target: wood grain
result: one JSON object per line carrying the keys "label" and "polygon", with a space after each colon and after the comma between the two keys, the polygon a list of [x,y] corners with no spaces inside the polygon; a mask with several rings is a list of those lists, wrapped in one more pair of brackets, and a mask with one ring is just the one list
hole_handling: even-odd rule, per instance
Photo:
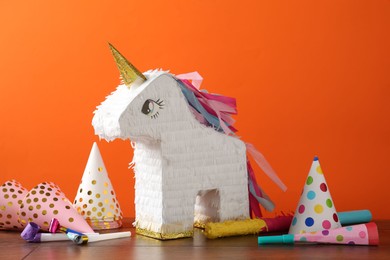
{"label": "wood grain", "polygon": [[201,230],[196,229],[194,237],[167,241],[161,241],[135,234],[135,230],[131,226],[132,219],[125,219],[124,227],[114,231],[132,231],[132,238],[127,238],[93,243],[83,246],[76,245],[69,241],[60,242],[28,243],[23,240],[18,232],[0,231],[0,259],[126,259],[256,259],[260,258],[295,259],[390,259],[390,220],[383,220],[375,221],[379,226],[380,246],[315,245],[299,245],[289,246],[275,245],[258,247],[257,242],[257,236],[255,235],[208,240],[203,234]]}

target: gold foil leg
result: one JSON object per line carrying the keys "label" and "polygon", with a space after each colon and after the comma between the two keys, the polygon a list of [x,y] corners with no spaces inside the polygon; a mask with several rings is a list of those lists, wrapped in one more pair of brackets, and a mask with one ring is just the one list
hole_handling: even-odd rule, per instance
{"label": "gold foil leg", "polygon": [[195,228],[204,229],[206,224],[206,223],[198,221],[196,221],[195,223],[194,221],[194,226]]}
{"label": "gold foil leg", "polygon": [[177,239],[181,238],[192,237],[194,232],[191,230],[183,232],[177,233],[160,233],[144,229],[136,227],[136,233],[142,235],[153,238],[161,240],[166,240]]}

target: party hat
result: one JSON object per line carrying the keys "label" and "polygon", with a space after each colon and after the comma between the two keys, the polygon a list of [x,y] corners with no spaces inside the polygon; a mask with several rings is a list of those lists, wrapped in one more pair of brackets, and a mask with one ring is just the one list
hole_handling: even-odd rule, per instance
{"label": "party hat", "polygon": [[76,197],[74,201],[74,205],[77,210],[87,221],[94,229],[112,229],[122,226],[122,213],[109,178],[97,144],[94,141],[89,157]]}
{"label": "party hat", "polygon": [[260,245],[280,243],[285,244],[292,244],[296,242],[328,244],[362,245],[379,245],[379,239],[377,225],[373,222],[365,224],[353,225],[327,230],[298,234],[291,234],[275,236],[262,236],[258,237],[258,244]]}
{"label": "party hat", "polygon": [[289,231],[290,234],[295,234],[325,230],[341,227],[337,213],[332,199],[323,173],[319,161],[317,157],[315,157],[305,184],[300,200],[293,219]]}
{"label": "party hat", "polygon": [[24,227],[19,223],[17,214],[23,199],[27,195],[28,191],[23,187],[22,187],[20,183],[15,180],[9,180],[3,184],[0,188],[0,230],[4,229],[8,230],[9,229],[21,229]]}
{"label": "party hat", "polygon": [[71,203],[57,185],[51,182],[43,182],[34,187],[33,189],[28,192],[20,206],[19,213],[19,221],[25,227],[29,222],[33,222],[40,226],[42,230],[49,231],[49,226],[52,219],[56,218],[62,225],[74,230],[84,233],[93,233],[92,229],[84,219],[73,207]]}

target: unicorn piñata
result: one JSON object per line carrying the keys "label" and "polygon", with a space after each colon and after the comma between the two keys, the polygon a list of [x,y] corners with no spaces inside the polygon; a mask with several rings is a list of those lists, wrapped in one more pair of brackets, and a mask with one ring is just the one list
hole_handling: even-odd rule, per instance
{"label": "unicorn pi\u00f1ata", "polygon": [[137,233],[160,239],[170,239],[193,236],[193,224],[201,225],[209,221],[217,222],[250,218],[251,210],[255,216],[261,216],[259,203],[268,210],[272,210],[274,206],[268,197],[258,186],[251,166],[247,158],[247,151],[251,152],[255,160],[270,177],[284,190],[285,187],[259,152],[251,144],[246,144],[235,136],[231,115],[236,113],[235,99],[198,90],[201,79],[198,73],[176,75],[160,70],[152,70],[142,74],[122,55],[110,44],[110,48],[120,71],[123,83],[97,107],[92,122],[96,134],[108,141],[118,138],[130,139],[134,149],[133,166],[135,174],[135,209],[136,213],[135,224]]}

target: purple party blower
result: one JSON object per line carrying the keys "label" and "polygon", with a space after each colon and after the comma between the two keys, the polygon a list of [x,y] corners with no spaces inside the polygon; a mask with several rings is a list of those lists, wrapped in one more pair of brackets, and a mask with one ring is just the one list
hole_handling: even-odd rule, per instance
{"label": "purple party blower", "polygon": [[40,229],[40,226],[33,222],[29,222],[27,226],[24,229],[21,234],[21,237],[25,240],[29,242],[36,243],[42,242],[57,241],[64,241],[69,240],[69,239],[66,234],[62,233],[53,234],[49,233],[38,233]]}

